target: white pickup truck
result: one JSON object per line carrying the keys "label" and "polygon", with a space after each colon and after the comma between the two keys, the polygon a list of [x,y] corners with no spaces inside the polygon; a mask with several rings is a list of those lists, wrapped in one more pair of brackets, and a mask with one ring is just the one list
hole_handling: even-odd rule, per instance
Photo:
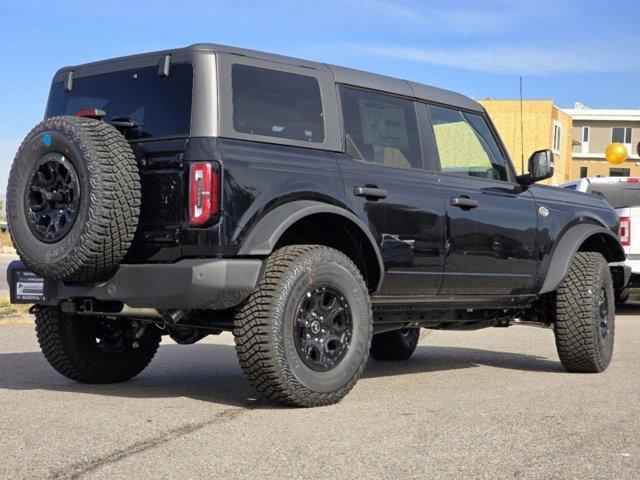
{"label": "white pickup truck", "polygon": [[621,242],[624,248],[627,260],[623,263],[631,268],[631,279],[628,287],[623,290],[616,297],[617,303],[623,303],[629,298],[630,288],[640,287],[640,177],[590,177],[577,180],[560,185],[561,188],[596,195],[602,197],[615,208],[620,220],[620,229],[619,233]]}

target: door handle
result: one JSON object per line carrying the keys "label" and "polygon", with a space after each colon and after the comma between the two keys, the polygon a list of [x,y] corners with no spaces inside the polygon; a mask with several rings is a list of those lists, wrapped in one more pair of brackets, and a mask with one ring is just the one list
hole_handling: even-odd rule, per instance
{"label": "door handle", "polygon": [[383,199],[387,197],[388,193],[386,189],[376,188],[378,187],[363,186],[365,187],[354,187],[354,195],[361,197],[379,199]]}
{"label": "door handle", "polygon": [[468,209],[477,208],[479,205],[478,201],[465,196],[459,197],[452,197],[450,200],[450,205],[464,209]]}

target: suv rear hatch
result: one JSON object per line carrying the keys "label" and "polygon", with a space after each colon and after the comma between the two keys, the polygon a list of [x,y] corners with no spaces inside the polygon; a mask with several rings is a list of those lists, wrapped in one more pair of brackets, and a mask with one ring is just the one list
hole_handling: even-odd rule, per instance
{"label": "suv rear hatch", "polygon": [[139,225],[134,243],[125,261],[129,262],[150,261],[168,261],[180,258],[179,231],[186,217],[185,192],[185,180],[183,156],[187,147],[190,130],[193,83],[193,66],[189,63],[171,64],[169,75],[159,72],[158,67],[145,67],[101,73],[89,76],[82,76],[82,69],[67,74],[64,80],[52,84],[45,117],[64,115],[74,115],[87,109],[100,109],[104,114],[103,121],[121,124],[119,128],[130,142],[140,168],[142,187],[142,205]]}

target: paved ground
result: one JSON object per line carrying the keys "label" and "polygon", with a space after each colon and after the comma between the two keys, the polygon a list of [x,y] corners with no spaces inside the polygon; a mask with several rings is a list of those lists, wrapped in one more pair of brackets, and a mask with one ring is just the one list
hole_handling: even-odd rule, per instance
{"label": "paved ground", "polygon": [[414,358],[403,363],[371,363],[353,392],[339,405],[309,410],[284,408],[254,400],[236,362],[231,337],[227,334],[193,346],[163,345],[153,363],[141,376],[125,384],[112,386],[85,386],[66,380],[49,368],[38,351],[31,326],[5,326],[0,329],[0,478],[201,478],[373,478],[459,478],[640,479],[640,305],[628,308],[618,317],[615,359],[608,371],[600,375],[565,374],[557,360],[551,331],[524,327],[466,332],[436,332],[423,337]]}

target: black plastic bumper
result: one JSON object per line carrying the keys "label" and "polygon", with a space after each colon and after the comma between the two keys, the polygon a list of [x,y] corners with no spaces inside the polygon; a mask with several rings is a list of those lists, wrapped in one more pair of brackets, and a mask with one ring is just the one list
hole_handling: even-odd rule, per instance
{"label": "black plastic bumper", "polygon": [[[170,264],[124,264],[109,278],[101,282],[89,284],[71,284],[46,278],[44,288],[46,300],[37,302],[41,304],[57,305],[66,300],[82,298],[122,302],[132,308],[175,309],[224,309],[238,305],[251,294],[260,278],[263,261],[258,259],[189,259]],[[14,261],[9,266],[7,274],[12,300],[16,304],[14,280],[17,271],[27,269],[21,261]]]}

